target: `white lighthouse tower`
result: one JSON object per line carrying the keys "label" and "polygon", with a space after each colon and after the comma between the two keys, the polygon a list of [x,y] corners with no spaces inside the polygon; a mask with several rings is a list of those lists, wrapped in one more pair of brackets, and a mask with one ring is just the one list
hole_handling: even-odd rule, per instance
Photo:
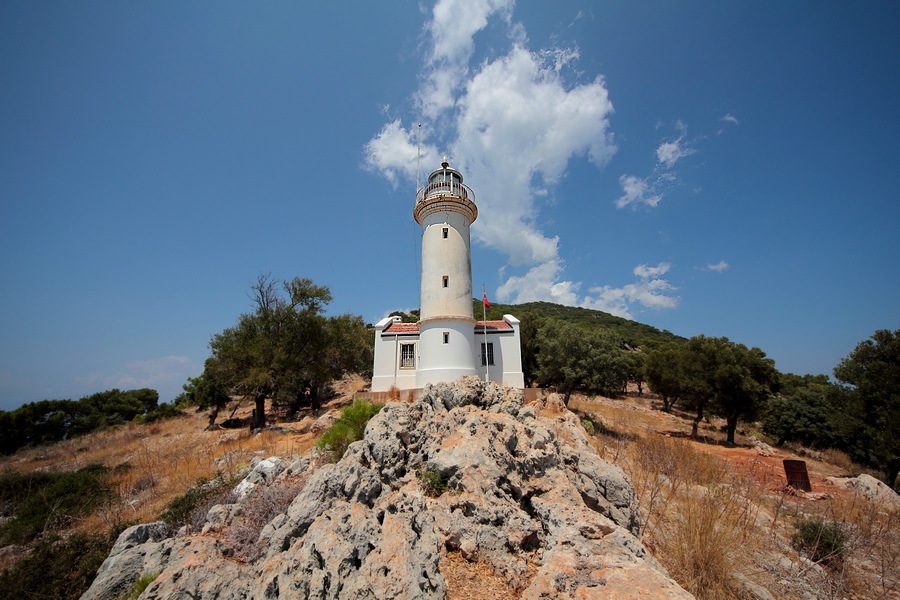
{"label": "white lighthouse tower", "polygon": [[511,315],[503,315],[502,320],[476,321],[473,315],[470,227],[478,215],[473,192],[464,184],[460,172],[451,168],[445,157],[440,168],[430,174],[426,185],[417,191],[413,216],[422,229],[420,301],[420,320],[416,323],[404,323],[399,315],[385,317],[375,325],[375,335],[372,392],[421,389],[430,384],[454,381],[463,375],[473,375],[508,386],[523,388],[524,384],[521,355],[520,321]]}
{"label": "white lighthouse tower", "polygon": [[426,186],[418,191],[413,216],[422,228],[422,253],[420,294],[419,347],[420,364],[416,374],[416,388],[431,383],[453,381],[462,375],[476,375],[474,329],[470,240],[470,227],[477,217],[477,209],[472,191],[463,184],[463,176],[456,170],[451,168],[445,156],[440,168],[430,173]]}

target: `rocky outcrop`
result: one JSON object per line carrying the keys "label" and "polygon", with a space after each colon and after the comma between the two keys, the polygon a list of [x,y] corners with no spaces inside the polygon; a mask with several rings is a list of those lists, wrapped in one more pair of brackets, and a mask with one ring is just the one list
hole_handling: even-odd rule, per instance
{"label": "rocky outcrop", "polygon": [[857,477],[827,477],[825,481],[839,488],[845,488],[850,490],[874,503],[881,504],[891,509],[896,510],[900,509],[900,496],[885,483],[867,474],[861,474]]}
{"label": "rocky outcrop", "polygon": [[[210,510],[210,518],[220,525],[202,535],[178,536],[152,544],[166,544],[166,559],[158,561],[160,575],[141,597],[159,599],[185,595],[205,598],[446,598],[447,584],[439,569],[442,553],[458,552],[467,560],[488,564],[525,598],[663,597],[691,598],[668,577],[635,536],[637,522],[634,489],[622,470],[600,459],[576,416],[554,402],[523,406],[521,392],[465,377],[454,384],[430,386],[414,404],[390,403],[368,423],[363,441],[352,444],[341,462],[316,468],[287,510],[262,527],[258,542],[264,549],[258,561],[238,563],[228,540],[228,515],[241,513],[235,505]],[[144,543],[113,551],[84,600],[116,596],[97,582],[111,581],[110,571],[124,567],[146,573],[147,563],[135,559]],[[259,477],[255,485],[277,485],[268,477]],[[297,475],[298,468],[292,465],[281,477]],[[423,485],[424,480],[440,483],[436,488]]]}

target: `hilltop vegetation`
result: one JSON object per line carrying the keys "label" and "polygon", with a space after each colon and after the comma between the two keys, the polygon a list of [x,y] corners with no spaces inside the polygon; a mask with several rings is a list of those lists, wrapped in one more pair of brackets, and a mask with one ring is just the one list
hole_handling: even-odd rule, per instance
{"label": "hilltop vegetation", "polygon": [[159,393],[155,390],[145,388],[127,391],[115,389],[93,394],[77,400],[45,400],[28,403],[12,411],[0,411],[0,453],[11,454],[21,448],[57,442],[76,436],[118,425],[137,419],[150,421],[177,414],[175,407],[166,403],[158,404]]}
{"label": "hilltop vegetation", "polygon": [[[541,301],[512,305],[489,302],[490,306],[487,310],[487,319],[492,320],[500,320],[503,314],[511,314],[523,322],[536,318],[552,318],[570,322],[589,330],[602,330],[612,334],[629,346],[647,348],[656,346],[662,343],[682,342],[686,339],[665,330],[661,330],[646,324],[616,316],[602,311],[579,307],[572,307]],[[483,315],[483,305],[481,300],[474,299],[474,314],[477,319],[481,319]]]}

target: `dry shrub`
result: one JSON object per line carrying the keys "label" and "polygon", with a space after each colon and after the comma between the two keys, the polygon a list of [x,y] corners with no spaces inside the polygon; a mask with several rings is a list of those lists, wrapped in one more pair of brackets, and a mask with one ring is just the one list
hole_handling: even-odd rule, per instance
{"label": "dry shrub", "polygon": [[836,569],[832,571],[832,577],[846,579],[851,586],[865,591],[869,598],[895,598],[900,596],[900,510],[882,503],[870,501],[856,494],[845,497],[839,496],[828,504],[824,505],[816,517],[836,523],[847,536],[844,542],[844,553],[847,559]]}
{"label": "dry shrub", "polygon": [[388,391],[388,397],[390,402],[398,402],[400,399],[400,392],[399,388],[395,385],[391,385]]}
{"label": "dry shrub", "polygon": [[652,435],[635,440],[627,450],[623,466],[631,477],[640,499],[642,515],[642,532],[657,557],[667,568],[674,579],[701,600],[739,597],[729,586],[732,571],[749,553],[761,535],[755,527],[758,502],[764,491],[749,479],[737,479],[717,457],[694,449],[687,441]]}
{"label": "dry shrub", "polygon": [[856,467],[848,455],[844,452],[834,448],[821,451],[822,460],[841,469],[846,473],[858,472],[858,467]]}
{"label": "dry shrub", "polygon": [[243,502],[241,512],[233,521],[226,535],[233,545],[236,558],[252,562],[261,557],[265,548],[259,541],[259,536],[263,528],[276,516],[286,512],[292,501],[299,494],[306,482],[306,477],[289,480],[277,480],[269,485],[262,485],[253,490]]}

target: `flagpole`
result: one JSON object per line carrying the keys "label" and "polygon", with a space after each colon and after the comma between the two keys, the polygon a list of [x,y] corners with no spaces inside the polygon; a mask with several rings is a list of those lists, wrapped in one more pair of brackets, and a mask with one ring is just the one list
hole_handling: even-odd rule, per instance
{"label": "flagpole", "polygon": [[484,346],[484,357],[486,369],[486,381],[489,382],[490,381],[489,372],[489,364],[488,351],[486,329],[487,320],[486,319],[486,293],[484,283],[483,285],[483,324]]}

